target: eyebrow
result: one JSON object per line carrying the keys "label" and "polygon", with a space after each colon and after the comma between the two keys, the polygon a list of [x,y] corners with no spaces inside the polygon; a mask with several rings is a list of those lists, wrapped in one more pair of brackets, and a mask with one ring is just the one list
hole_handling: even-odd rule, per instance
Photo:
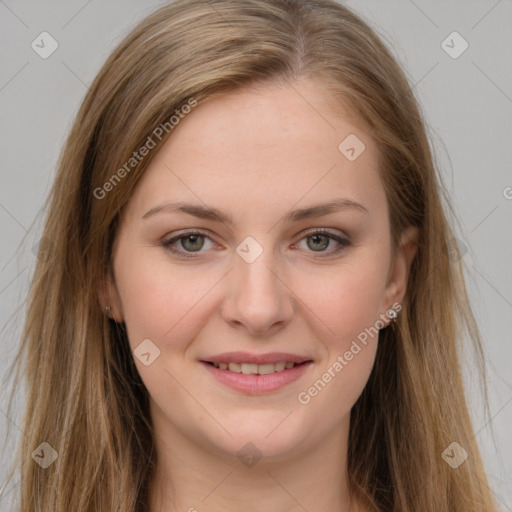
{"label": "eyebrow", "polygon": [[[227,225],[233,226],[233,220],[231,216],[215,208],[207,207],[202,205],[183,202],[166,202],[151,209],[143,215],[142,220],[162,212],[181,212],[203,219],[221,222]],[[283,222],[287,223],[291,222],[295,222],[309,218],[322,216],[339,211],[350,210],[368,214],[368,210],[361,204],[356,201],[344,198],[338,198],[327,203],[318,204],[288,212],[283,217]]]}

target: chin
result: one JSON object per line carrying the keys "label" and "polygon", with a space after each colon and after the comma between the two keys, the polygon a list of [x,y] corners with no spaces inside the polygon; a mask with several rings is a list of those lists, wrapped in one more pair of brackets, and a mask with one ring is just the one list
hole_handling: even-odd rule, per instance
{"label": "chin", "polygon": [[254,415],[247,417],[242,421],[224,424],[225,428],[232,433],[233,437],[226,434],[221,438],[211,439],[211,443],[215,446],[215,450],[238,459],[248,467],[257,459],[263,462],[277,462],[285,460],[295,453],[299,453],[306,448],[305,441],[309,437],[306,430],[291,422],[289,417],[283,421],[286,416],[281,413],[277,415],[271,414],[266,418]]}

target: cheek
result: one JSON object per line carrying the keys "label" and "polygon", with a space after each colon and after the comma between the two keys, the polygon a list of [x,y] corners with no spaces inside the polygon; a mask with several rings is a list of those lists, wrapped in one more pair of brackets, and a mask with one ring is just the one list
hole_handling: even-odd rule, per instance
{"label": "cheek", "polygon": [[357,264],[340,266],[337,270],[323,276],[310,277],[306,280],[302,279],[303,284],[300,293],[305,304],[314,312],[318,322],[315,329],[318,337],[322,342],[325,357],[317,369],[310,385],[311,396],[307,389],[302,390],[314,401],[319,413],[324,408],[337,411],[337,415],[344,415],[349,411],[361,393],[372,370],[378,343],[379,328],[382,327],[380,315],[386,275],[384,265],[374,257],[366,260],[362,256]]}
{"label": "cheek", "polygon": [[385,267],[375,257],[368,259],[361,257],[357,263],[341,265],[336,269],[314,275],[297,277],[296,283],[302,283],[297,293],[303,301],[316,315],[321,322],[326,341],[329,349],[344,350],[347,345],[361,333],[375,326],[380,317],[382,304],[385,288]]}
{"label": "cheek", "polygon": [[[190,318],[198,316],[193,313],[201,309],[201,300],[214,285],[216,280],[192,270],[176,265],[171,265],[165,256],[145,259],[143,254],[138,256],[134,251],[129,257],[119,261],[116,275],[119,291],[122,301],[123,316],[127,327],[130,343],[134,347],[144,339],[149,338],[162,347],[165,340],[173,339],[173,344],[178,344],[182,338],[179,334],[184,328],[191,329]],[[188,331],[188,336],[193,337],[193,333]],[[198,327],[197,317],[194,324]]]}

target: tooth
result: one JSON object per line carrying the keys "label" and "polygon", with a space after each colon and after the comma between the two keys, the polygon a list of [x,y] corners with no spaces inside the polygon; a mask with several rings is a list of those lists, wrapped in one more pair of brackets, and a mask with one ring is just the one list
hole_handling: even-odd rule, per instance
{"label": "tooth", "polygon": [[228,364],[226,363],[222,363],[222,362],[218,364],[219,369],[227,370],[226,369],[228,368]]}
{"label": "tooth", "polygon": [[276,372],[281,371],[285,369],[285,362],[276,362],[274,366]]}
{"label": "tooth", "polygon": [[214,361],[213,365],[217,368],[219,368],[219,363],[215,363]]}
{"label": "tooth", "polygon": [[258,371],[258,365],[256,364],[247,364],[243,363],[239,366],[241,366],[241,370],[243,374],[256,374]]}
{"label": "tooth", "polygon": [[258,365],[258,373],[262,375],[274,373],[275,369],[275,365],[272,363],[268,363],[270,364],[264,364]]}
{"label": "tooth", "polygon": [[241,373],[241,365],[238,363],[230,362],[228,366],[229,370],[234,372]]}
{"label": "tooth", "polygon": [[295,363],[291,362],[286,362],[285,367],[287,368],[285,369],[290,369],[294,367],[295,365]]}

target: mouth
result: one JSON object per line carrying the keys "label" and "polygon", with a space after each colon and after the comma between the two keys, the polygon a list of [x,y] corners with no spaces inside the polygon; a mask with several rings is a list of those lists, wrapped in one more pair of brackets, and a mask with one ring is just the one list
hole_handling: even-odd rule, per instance
{"label": "mouth", "polygon": [[304,365],[313,361],[309,360],[300,363],[296,363],[291,361],[282,361],[274,363],[258,364],[251,363],[223,362],[201,361],[212,366],[218,369],[236,373],[241,373],[245,375],[266,375],[293,369],[294,367]]}
{"label": "mouth", "polygon": [[312,360],[293,361],[279,360],[275,362],[268,362],[260,363],[237,361],[204,361],[199,361],[203,366],[217,382],[236,391],[249,395],[260,395],[278,391],[298,379],[307,372],[308,368],[314,364]]}

